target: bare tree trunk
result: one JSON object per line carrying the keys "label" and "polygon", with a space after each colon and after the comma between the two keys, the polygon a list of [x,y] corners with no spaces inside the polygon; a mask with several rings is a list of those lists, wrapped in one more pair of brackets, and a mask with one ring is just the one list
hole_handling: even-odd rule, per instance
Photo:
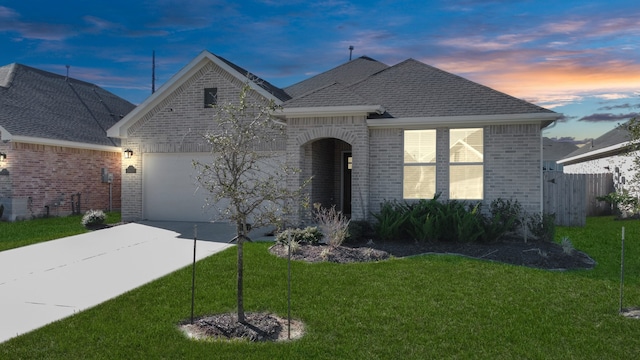
{"label": "bare tree trunk", "polygon": [[237,224],[237,288],[237,308],[238,322],[245,323],[245,316],[243,302],[243,246],[245,239],[245,235],[244,224]]}

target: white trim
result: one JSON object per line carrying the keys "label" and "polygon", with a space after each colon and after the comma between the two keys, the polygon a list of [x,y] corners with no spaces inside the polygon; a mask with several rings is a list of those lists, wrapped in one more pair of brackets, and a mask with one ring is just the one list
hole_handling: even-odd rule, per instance
{"label": "white trim", "polygon": [[466,116],[449,116],[427,117],[392,118],[374,119],[367,119],[367,124],[369,127],[384,128],[415,128],[427,126],[462,126],[481,127],[484,125],[491,125],[517,123],[542,123],[540,127],[545,127],[562,116],[562,114],[556,113],[532,113],[528,114],[517,114]]}
{"label": "white trim", "polygon": [[629,142],[625,142],[613,145],[603,148],[591,151],[571,157],[562,159],[557,161],[558,164],[569,165],[575,163],[582,162],[578,160],[586,160],[590,158],[609,153],[613,154],[617,152],[625,147],[631,143]]}
{"label": "white trim", "polygon": [[[185,80],[189,78],[200,70],[209,60],[242,82],[247,82],[246,74],[241,74],[230,66],[225,62],[208,51],[204,50],[200,54],[173,76],[154,93],[117,123],[107,130],[107,136],[119,138],[127,138],[127,130],[131,126],[142,116],[151,109],[165,99],[165,97],[173,92],[183,84]],[[250,88],[264,97],[273,101],[278,105],[282,104],[282,101],[259,86],[252,81],[248,81]]]}
{"label": "white trim", "polygon": [[[539,207],[540,211],[540,215],[544,215],[544,205],[545,201],[544,196],[544,177],[543,168],[544,158],[543,154],[544,148],[544,142],[542,134],[541,134],[539,142],[539,152],[540,156],[539,167],[539,178],[540,200],[540,205]],[[525,233],[526,235],[526,228]]]}
{"label": "white trim", "polygon": [[17,143],[26,143],[43,145],[56,146],[62,147],[83,149],[103,151],[112,152],[123,152],[121,147],[92,144],[68,141],[52,139],[41,138],[24,136],[12,136],[7,139],[2,139]]}
{"label": "white trim", "polygon": [[371,113],[383,114],[385,112],[385,108],[380,105],[353,105],[349,106],[337,106],[315,107],[283,108],[279,113],[286,117],[303,117],[312,116],[316,117],[320,116],[324,117],[341,116],[365,116]]}

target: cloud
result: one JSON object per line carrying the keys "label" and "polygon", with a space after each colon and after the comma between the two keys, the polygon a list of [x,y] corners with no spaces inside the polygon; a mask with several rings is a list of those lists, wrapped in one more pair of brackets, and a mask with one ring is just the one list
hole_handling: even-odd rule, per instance
{"label": "cloud", "polygon": [[627,103],[623,104],[610,106],[605,106],[598,108],[598,110],[603,111],[609,111],[619,109],[627,109],[640,108],[640,104],[634,104]]}
{"label": "cloud", "polygon": [[6,32],[11,33],[17,33],[18,37],[13,40],[18,41],[24,39],[47,40],[59,41],[74,36],[72,29],[69,26],[57,24],[30,22],[26,22],[20,21],[20,14],[11,8],[0,6],[0,29],[0,33]]}
{"label": "cloud", "polygon": [[613,122],[623,120],[628,120],[639,115],[638,113],[619,114],[605,113],[595,113],[581,118],[577,121],[596,122]]}
{"label": "cloud", "polygon": [[19,15],[16,11],[10,8],[4,6],[0,6],[0,18],[6,19],[17,18]]}

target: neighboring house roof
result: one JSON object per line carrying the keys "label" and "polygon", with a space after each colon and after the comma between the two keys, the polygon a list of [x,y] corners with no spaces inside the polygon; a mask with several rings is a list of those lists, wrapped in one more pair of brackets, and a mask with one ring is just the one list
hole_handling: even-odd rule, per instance
{"label": "neighboring house roof", "polygon": [[133,104],[93,84],[64,76],[55,74],[16,63],[0,67],[0,134],[3,140],[62,145],[85,148],[119,147],[119,140],[107,137],[106,130],[112,126],[135,107]]}
{"label": "neighboring house roof", "polygon": [[545,137],[543,139],[543,161],[555,161],[559,160],[563,158],[569,154],[580,148],[572,142],[558,141]]}
{"label": "neighboring house roof", "polygon": [[569,154],[557,162],[560,164],[568,165],[619,154],[625,152],[625,148],[630,140],[628,131],[622,126],[618,126],[611,130],[575,151]]}

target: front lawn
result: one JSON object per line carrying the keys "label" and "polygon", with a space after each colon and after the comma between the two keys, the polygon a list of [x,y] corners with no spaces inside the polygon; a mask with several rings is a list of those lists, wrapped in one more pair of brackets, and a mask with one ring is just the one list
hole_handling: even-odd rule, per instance
{"label": "front lawn", "polygon": [[[438,358],[528,359],[571,358],[577,359],[636,358],[640,352],[640,321],[618,316],[620,256],[619,228],[625,225],[627,237],[625,305],[640,305],[639,271],[640,267],[640,222],[620,222],[605,218],[589,218],[585,228],[559,228],[556,237],[569,236],[575,247],[590,254],[599,263],[593,271],[554,272],[444,255],[432,255],[363,264],[293,263],[292,316],[305,322],[306,332],[303,338],[289,343],[195,342],[184,337],[176,327],[179,322],[188,318],[190,311],[191,269],[186,268],[77,315],[0,344],[0,358],[95,359],[237,359],[415,359]],[[245,308],[249,311],[272,311],[283,317],[287,314],[287,261],[267,253],[268,243],[245,244]],[[197,268],[196,313],[200,315],[233,311],[235,304],[235,247],[201,261]]]}
{"label": "front lawn", "polygon": [[[81,224],[82,215],[72,215],[74,216],[41,218],[30,220],[11,222],[6,222],[0,221],[0,251],[11,249],[36,243],[78,234],[89,231]],[[106,223],[111,224],[120,222],[121,217],[119,212],[107,212]]]}

